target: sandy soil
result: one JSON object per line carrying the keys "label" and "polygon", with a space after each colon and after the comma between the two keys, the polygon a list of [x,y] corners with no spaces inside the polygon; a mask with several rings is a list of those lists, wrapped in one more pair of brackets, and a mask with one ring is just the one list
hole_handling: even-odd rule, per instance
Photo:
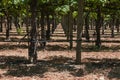
{"label": "sandy soil", "polygon": [[[72,50],[69,50],[69,43],[65,42],[48,42],[45,50],[43,50],[38,47],[38,60],[36,64],[30,64],[28,61],[28,47],[26,43],[22,42],[22,43],[18,45],[18,39],[16,38],[21,38],[24,36],[18,36],[16,32],[11,32],[11,38],[14,38],[14,42],[4,42],[5,34],[6,33],[0,33],[1,37],[0,35],[0,80],[120,80],[120,40],[119,36],[115,36],[115,38],[110,38],[110,35],[106,36],[107,35],[102,36],[102,41],[106,41],[107,42],[102,42],[102,46],[100,50],[95,47],[93,42],[89,43],[83,42],[82,45],[82,63],[78,65],[75,64],[75,58],[76,54],[75,49],[76,44],[74,41],[74,46]],[[66,39],[65,35],[62,35],[56,33],[60,31],[57,31],[56,29],[55,35],[51,37],[55,39]],[[94,38],[91,38],[91,40],[94,40]],[[60,32],[63,31],[62,29]]]}
{"label": "sandy soil", "polygon": [[[83,49],[82,56],[82,63],[78,65],[75,64],[75,48],[72,49],[74,50],[69,50],[68,43],[47,43],[47,46],[45,50],[38,49],[38,60],[36,64],[32,64],[28,63],[28,54],[27,45],[24,43],[22,43],[18,46],[16,42],[0,42],[0,80],[120,80],[120,53],[118,48],[116,51],[111,49],[113,48],[114,49],[113,45],[115,46],[115,44],[111,44],[109,46],[110,49],[106,48],[107,49],[95,50],[87,50],[90,48],[86,48],[85,44],[83,44],[85,49]],[[117,47],[119,47],[118,44]]]}

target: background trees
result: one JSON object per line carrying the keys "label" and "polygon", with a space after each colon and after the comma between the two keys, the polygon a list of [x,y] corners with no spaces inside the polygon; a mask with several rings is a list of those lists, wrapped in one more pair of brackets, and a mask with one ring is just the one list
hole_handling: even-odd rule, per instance
{"label": "background trees", "polygon": [[[11,23],[14,23],[16,27],[17,32],[21,31],[22,30],[21,28],[23,23],[26,24],[26,31],[28,36],[29,42],[29,53],[30,61],[32,62],[36,61],[37,57],[37,53],[36,51],[37,47],[37,43],[40,43],[45,49],[46,42],[47,40],[51,40],[51,34],[53,34],[57,26],[57,22],[62,24],[62,27],[67,38],[66,40],[69,42],[70,49],[72,49],[73,45],[73,40],[74,42],[73,35],[74,30],[77,22],[77,39],[74,41],[77,41],[76,52],[76,59],[77,63],[82,62],[80,61],[81,57],[81,46],[82,38],[86,37],[87,42],[88,41],[91,41],[91,38],[94,37],[95,37],[95,47],[96,45],[98,49],[99,48],[101,47],[101,31],[103,35],[104,33],[105,35],[105,29],[107,29],[109,25],[109,27],[111,31],[111,37],[115,37],[114,32],[116,28],[118,33],[119,31],[119,25],[120,7],[119,5],[120,1],[118,0],[84,0],[86,1],[80,0],[40,0],[36,1],[30,0],[2,0],[0,3],[0,32],[2,32],[2,28],[3,28],[2,24],[6,19],[6,39],[9,40],[10,32],[10,30],[12,27]],[[89,30],[92,30],[92,33],[89,32]],[[52,23],[52,27],[51,25]]]}

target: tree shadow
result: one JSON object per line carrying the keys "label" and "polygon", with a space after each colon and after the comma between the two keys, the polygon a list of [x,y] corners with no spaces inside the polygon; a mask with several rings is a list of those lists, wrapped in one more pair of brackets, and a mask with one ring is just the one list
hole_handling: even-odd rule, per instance
{"label": "tree shadow", "polygon": [[[64,51],[69,50],[69,49],[68,45],[63,44],[60,44],[56,45],[46,45],[46,48],[44,48],[48,51]],[[38,48],[38,50],[41,50],[41,48]]]}
{"label": "tree shadow", "polygon": [[[107,46],[103,45],[102,44],[101,48],[99,48],[94,45],[84,45],[86,44],[82,45],[82,51],[85,52],[94,52],[92,51],[97,52],[101,52],[99,51],[107,52],[105,51],[110,52],[108,51],[112,52],[110,51],[115,52],[116,52],[120,50],[120,45]],[[66,51],[70,50],[68,45],[64,44],[56,44],[58,45],[54,44],[56,45],[46,45],[46,50],[49,51]],[[74,47],[71,49],[75,51],[76,49],[76,47]],[[38,50],[40,51],[41,49],[39,46]]]}
{"label": "tree shadow", "polygon": [[120,49],[120,45],[108,46],[102,45],[99,49],[97,46],[93,45],[83,45],[82,47],[82,51],[85,52],[94,52],[92,51],[98,52],[103,51],[106,52],[104,51],[110,52],[108,51],[112,52],[111,51],[114,52],[119,51]]}
{"label": "tree shadow", "polygon": [[0,50],[14,50],[18,48],[23,49],[27,49],[28,47],[28,45],[24,44],[19,44],[21,45],[16,44],[4,43],[5,44],[0,44]]}
{"label": "tree shadow", "polygon": [[2,75],[7,76],[11,76],[22,77],[27,76],[31,77],[32,76],[44,77],[45,75],[45,73],[50,72],[61,72],[68,71],[69,73],[70,74],[76,77],[81,77],[92,73],[93,74],[103,74],[109,78],[110,79],[114,79],[112,78],[119,79],[120,79],[120,60],[118,59],[93,59],[91,58],[83,59],[81,64],[80,65],[76,65],[74,59],[62,56],[56,56],[48,57],[47,59],[43,60],[38,60],[36,64],[30,64],[28,60],[24,57],[12,56],[0,56],[0,69],[6,69],[7,71],[7,72],[2,74]]}
{"label": "tree shadow", "polygon": [[[4,69],[3,70],[5,69],[9,71],[9,70],[19,68],[19,66],[23,64],[27,64],[28,62],[28,61],[25,57],[13,56],[0,56],[0,69]],[[0,76],[1,76],[1,75],[0,74]]]}
{"label": "tree shadow", "polygon": [[[98,48],[94,45],[89,45],[85,44],[83,45],[82,46],[82,51],[85,52],[94,52],[92,51],[97,52],[101,52],[99,51],[107,52],[105,51],[110,52],[108,51],[112,52],[110,51],[115,52],[120,51],[120,45],[116,45],[110,46],[102,45],[101,48]],[[2,43],[4,44],[0,44],[0,50],[7,50],[5,49],[10,50],[14,50],[18,48],[23,49],[28,49],[28,47],[27,43],[23,43],[19,44],[15,43],[17,44],[13,43],[15,44],[7,43]],[[56,44],[58,45],[54,44],[54,45],[49,44],[47,45],[46,46],[45,50],[50,51],[69,51],[70,50],[68,45],[66,44]],[[43,49],[38,43],[38,47],[37,50],[39,51],[43,50]],[[74,47],[73,46],[72,51],[75,51],[76,49],[76,47]]]}
{"label": "tree shadow", "polygon": [[[1,75],[8,76],[14,76],[18,77],[29,76],[31,77],[32,76],[44,77],[44,74],[47,72],[62,72],[66,71],[71,72],[69,73],[75,76],[82,76],[83,74],[83,73],[82,69],[77,70],[79,69],[75,67],[74,68],[73,62],[74,60],[70,58],[61,56],[58,57],[58,56],[49,57],[47,60],[40,60],[35,64],[29,64],[29,62],[26,58],[22,57],[8,56],[0,56],[0,62],[1,60],[0,69],[5,69],[8,71],[5,73]],[[79,71],[82,71],[80,74]]]}
{"label": "tree shadow", "polygon": [[0,37],[0,42],[4,41],[6,39],[4,37]]}
{"label": "tree shadow", "polygon": [[87,75],[89,73],[98,74],[96,73],[101,74],[102,74],[109,78],[111,80],[114,78],[116,79],[120,79],[120,60],[118,59],[106,59],[108,58],[104,59],[93,59],[90,58],[86,59],[88,61],[84,63],[86,65],[85,70],[87,71]]}
{"label": "tree shadow", "polygon": [[[24,38],[24,39],[20,38],[18,36],[16,37],[16,36],[10,36],[10,41],[5,41],[6,40],[6,37],[5,36],[2,36],[0,37],[0,42],[19,42],[21,40],[21,42],[28,42],[28,39],[27,38]],[[25,37],[23,36],[23,37]],[[22,40],[21,39],[22,39]]]}

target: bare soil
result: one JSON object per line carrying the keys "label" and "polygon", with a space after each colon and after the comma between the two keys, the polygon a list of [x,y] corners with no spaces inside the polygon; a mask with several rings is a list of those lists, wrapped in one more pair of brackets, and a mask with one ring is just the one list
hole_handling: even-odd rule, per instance
{"label": "bare soil", "polygon": [[[16,42],[0,42],[0,80],[120,80],[120,53],[118,48],[116,51],[112,50],[113,47],[114,49],[115,44],[110,43],[108,47],[112,49],[110,50],[111,49],[98,50],[100,51],[94,50],[94,48],[90,51],[91,47],[86,47],[91,45],[83,44],[83,46],[84,48],[82,54],[82,63],[78,65],[75,64],[75,44],[73,50],[69,50],[69,47],[67,42],[62,43],[58,42],[47,43],[47,46],[45,50],[38,49],[38,60],[36,64],[32,64],[28,63],[28,52],[26,43],[22,43],[19,45],[18,46]],[[118,44],[117,47],[119,47]]]}
{"label": "bare soil", "polygon": [[[23,43],[18,44],[18,38],[22,38],[24,36],[18,36],[17,34],[13,34],[15,35],[10,37],[13,39],[10,39],[15,41],[13,42],[4,42],[4,34],[2,33],[0,37],[0,80],[120,80],[120,40],[120,36],[115,36],[115,38],[106,37],[102,37],[102,46],[99,50],[95,47],[93,42],[87,43],[88,42],[83,42],[82,45],[82,60],[81,64],[77,65],[75,63],[75,59],[76,55],[75,48],[76,44],[74,41],[74,45],[72,50],[69,50],[69,43],[67,42],[48,42],[46,47],[44,50],[39,47],[38,48],[37,53],[38,51],[38,60],[36,64],[30,64],[28,61],[28,46],[26,42],[21,42]],[[63,39],[63,37],[57,36],[57,37],[53,39]],[[95,38],[91,39],[92,40]]]}

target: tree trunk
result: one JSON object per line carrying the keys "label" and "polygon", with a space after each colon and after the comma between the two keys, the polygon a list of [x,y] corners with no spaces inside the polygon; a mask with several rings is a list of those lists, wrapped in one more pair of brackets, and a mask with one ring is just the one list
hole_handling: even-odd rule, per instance
{"label": "tree trunk", "polygon": [[99,5],[97,9],[97,14],[96,27],[96,45],[99,49],[101,46],[101,38],[100,33],[101,21],[101,10]]}
{"label": "tree trunk", "polygon": [[73,30],[76,31],[77,26],[76,22],[76,18],[74,18],[73,23]]}
{"label": "tree trunk", "polygon": [[47,25],[46,38],[48,40],[50,40],[50,23],[49,14],[47,14]]}
{"label": "tree trunk", "polygon": [[2,26],[3,19],[1,15],[0,18],[0,32],[3,32],[3,24]]}
{"label": "tree trunk", "polygon": [[37,32],[36,19],[36,12],[37,0],[32,0],[31,3],[30,7],[31,11],[31,26],[30,39],[30,44],[28,52],[29,50],[29,59],[31,63],[32,63],[36,62],[37,58],[37,51],[36,50],[37,46],[36,48],[37,44],[36,46],[37,40]]}
{"label": "tree trunk", "polygon": [[65,35],[67,36],[67,24],[66,19],[67,21],[66,16],[62,16],[62,21],[61,22],[63,30]]}
{"label": "tree trunk", "polygon": [[70,40],[70,32],[69,23],[70,19],[69,18],[69,14],[68,14],[64,16],[63,15],[62,22],[62,27],[66,36],[68,41]]}
{"label": "tree trunk", "polygon": [[25,20],[27,20],[25,22],[26,28],[26,32],[28,35],[30,31],[29,30],[29,20],[28,16]]}
{"label": "tree trunk", "polygon": [[117,33],[119,33],[119,19],[116,19],[116,23]]}
{"label": "tree trunk", "polygon": [[10,16],[10,21],[9,26],[10,24],[10,30],[12,30],[12,16]]}
{"label": "tree trunk", "polygon": [[37,28],[41,27],[40,26],[40,17],[37,17]]}
{"label": "tree trunk", "polygon": [[94,19],[91,19],[90,26],[92,31],[94,28]]}
{"label": "tree trunk", "polygon": [[10,41],[10,18],[7,14],[7,20],[6,33],[6,40],[4,41]]}
{"label": "tree trunk", "polygon": [[55,15],[53,15],[52,22],[53,20],[52,25],[52,32],[53,34],[57,26],[56,23]]}
{"label": "tree trunk", "polygon": [[[29,17],[27,16],[25,20],[27,20],[25,22],[26,28],[26,32],[28,36],[27,35],[28,41],[29,39],[30,41],[30,36],[29,23]],[[29,45],[29,41],[28,42],[28,47]]]}
{"label": "tree trunk", "polygon": [[81,47],[82,49],[81,45],[82,41],[82,36],[83,24],[84,20],[83,22],[83,10],[84,4],[84,0],[78,0],[78,14],[77,27],[77,39],[76,52],[76,62],[77,64],[81,63]]}
{"label": "tree trunk", "polygon": [[20,27],[19,20],[17,16],[13,19],[16,20],[14,22],[16,29],[19,29]]}
{"label": "tree trunk", "polygon": [[86,41],[90,42],[89,41],[89,37],[90,39],[88,28],[89,30],[89,11],[86,15],[85,20],[85,33]]}
{"label": "tree trunk", "polygon": [[65,25],[66,30],[67,40],[69,41],[70,40],[70,36],[69,31],[70,33],[69,28],[69,15],[68,13],[65,17],[65,23],[66,27]]}
{"label": "tree trunk", "polygon": [[3,24],[2,26],[3,19],[1,15],[0,18],[0,32],[3,32]]}
{"label": "tree trunk", "polygon": [[102,31],[102,35],[104,35],[105,30],[104,19],[105,18],[101,17],[101,23]]}
{"label": "tree trunk", "polygon": [[42,42],[41,45],[44,49],[46,45],[46,37],[45,24],[45,16],[43,10],[41,13],[41,38]]}
{"label": "tree trunk", "polygon": [[114,25],[115,19],[113,14],[111,24],[111,38],[114,38]]}
{"label": "tree trunk", "polygon": [[69,27],[69,15],[68,13],[65,17],[64,15],[65,21],[65,26],[64,26],[66,30],[66,34],[68,42],[70,40],[70,36],[69,32],[70,34]]}
{"label": "tree trunk", "polygon": [[74,48],[73,47],[73,20],[72,13],[72,9],[69,14],[69,30],[70,42],[69,40],[70,44],[70,49]]}

